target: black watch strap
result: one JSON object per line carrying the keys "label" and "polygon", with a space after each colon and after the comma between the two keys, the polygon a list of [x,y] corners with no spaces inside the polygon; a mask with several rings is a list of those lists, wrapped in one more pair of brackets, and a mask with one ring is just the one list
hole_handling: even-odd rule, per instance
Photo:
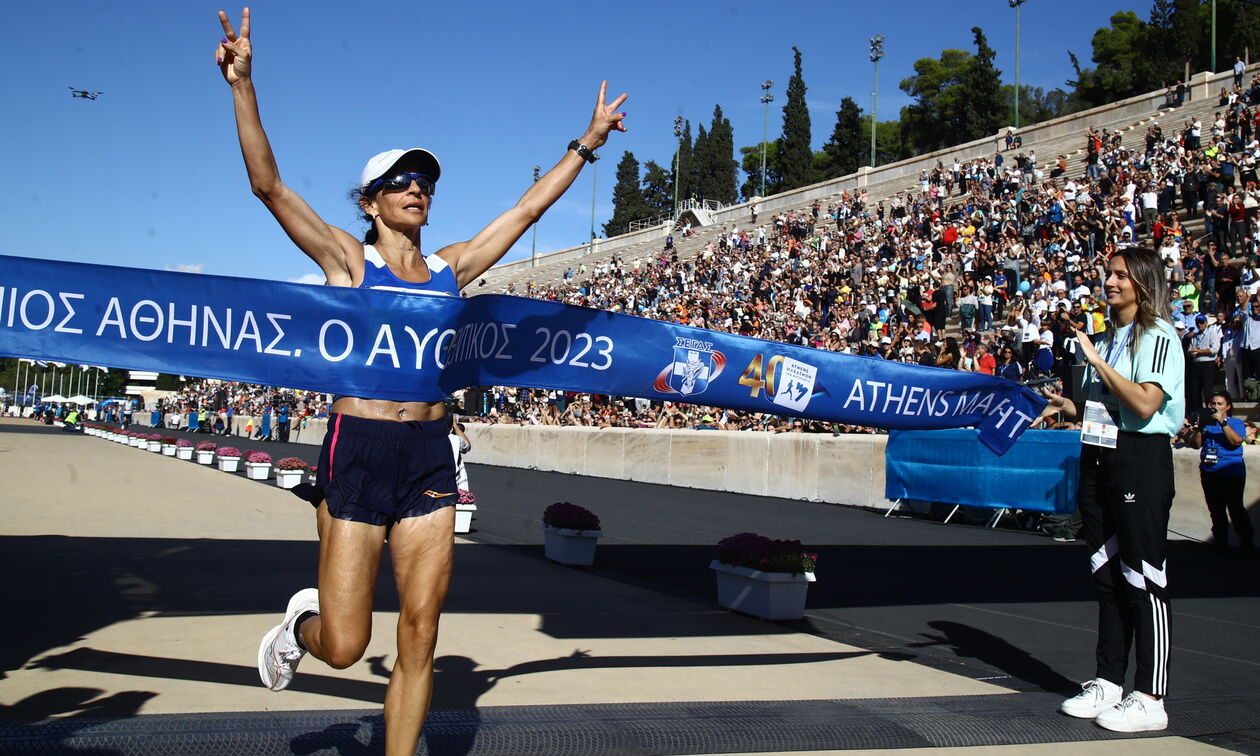
{"label": "black watch strap", "polygon": [[568,144],[568,149],[576,151],[580,156],[589,163],[593,163],[600,158],[595,152],[583,144],[579,141],[575,139]]}

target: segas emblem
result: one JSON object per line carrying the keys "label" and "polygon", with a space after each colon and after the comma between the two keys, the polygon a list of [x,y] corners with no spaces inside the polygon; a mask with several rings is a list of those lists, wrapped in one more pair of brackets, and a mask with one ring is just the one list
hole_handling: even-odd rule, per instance
{"label": "segas emblem", "polygon": [[722,372],[726,363],[725,355],[711,348],[713,343],[680,337],[676,337],[673,360],[656,378],[653,388],[660,393],[676,393],[684,397],[703,393],[708,387]]}

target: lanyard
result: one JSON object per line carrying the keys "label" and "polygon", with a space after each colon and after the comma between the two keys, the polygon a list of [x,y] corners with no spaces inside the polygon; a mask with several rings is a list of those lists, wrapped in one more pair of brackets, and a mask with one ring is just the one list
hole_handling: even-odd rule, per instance
{"label": "lanyard", "polygon": [[1116,329],[1113,333],[1112,343],[1108,345],[1108,350],[1105,358],[1108,365],[1115,369],[1120,358],[1124,351],[1128,346],[1132,337],[1132,324],[1125,327],[1124,341],[1120,344],[1120,329]]}

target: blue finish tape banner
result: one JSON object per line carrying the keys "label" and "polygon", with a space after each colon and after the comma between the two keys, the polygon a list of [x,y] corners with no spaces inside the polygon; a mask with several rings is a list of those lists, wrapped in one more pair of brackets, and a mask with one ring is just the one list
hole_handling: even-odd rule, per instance
{"label": "blue finish tape banner", "polygon": [[934,431],[894,431],[890,433],[885,455],[886,497],[891,500],[906,499],[993,508],[1015,508],[1033,511],[1067,513],[1075,511],[1081,445],[1079,432],[1036,430],[1026,432],[1017,445],[1001,458],[975,441],[977,431],[957,429]]}
{"label": "blue finish tape banner", "polygon": [[904,364],[807,348],[551,302],[501,295],[460,298],[308,285],[0,256],[0,354],[241,381],[381,399],[437,401],[456,389],[476,385],[506,385],[658,399],[893,429],[978,427],[980,440],[999,454],[1011,446],[1046,403],[1027,387],[993,376]]}

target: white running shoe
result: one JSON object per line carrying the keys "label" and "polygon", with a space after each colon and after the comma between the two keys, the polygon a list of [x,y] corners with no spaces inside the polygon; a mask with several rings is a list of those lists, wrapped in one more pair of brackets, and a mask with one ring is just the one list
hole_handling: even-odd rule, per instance
{"label": "white running shoe", "polygon": [[1103,712],[1120,703],[1123,696],[1123,687],[1101,678],[1097,678],[1081,684],[1082,689],[1081,693],[1062,702],[1059,709],[1062,713],[1075,717],[1090,719],[1097,717]]}
{"label": "white running shoe", "polygon": [[299,662],[308,653],[297,644],[293,623],[303,612],[319,612],[318,590],[313,587],[296,592],[289,601],[283,621],[268,632],[262,639],[258,654],[258,667],[262,684],[274,692],[285,689],[291,682]]}
{"label": "white running shoe", "polygon": [[1121,702],[1099,714],[1094,720],[1096,724],[1106,729],[1119,732],[1136,732],[1165,730],[1169,724],[1163,701],[1152,699],[1135,691],[1127,695]]}

